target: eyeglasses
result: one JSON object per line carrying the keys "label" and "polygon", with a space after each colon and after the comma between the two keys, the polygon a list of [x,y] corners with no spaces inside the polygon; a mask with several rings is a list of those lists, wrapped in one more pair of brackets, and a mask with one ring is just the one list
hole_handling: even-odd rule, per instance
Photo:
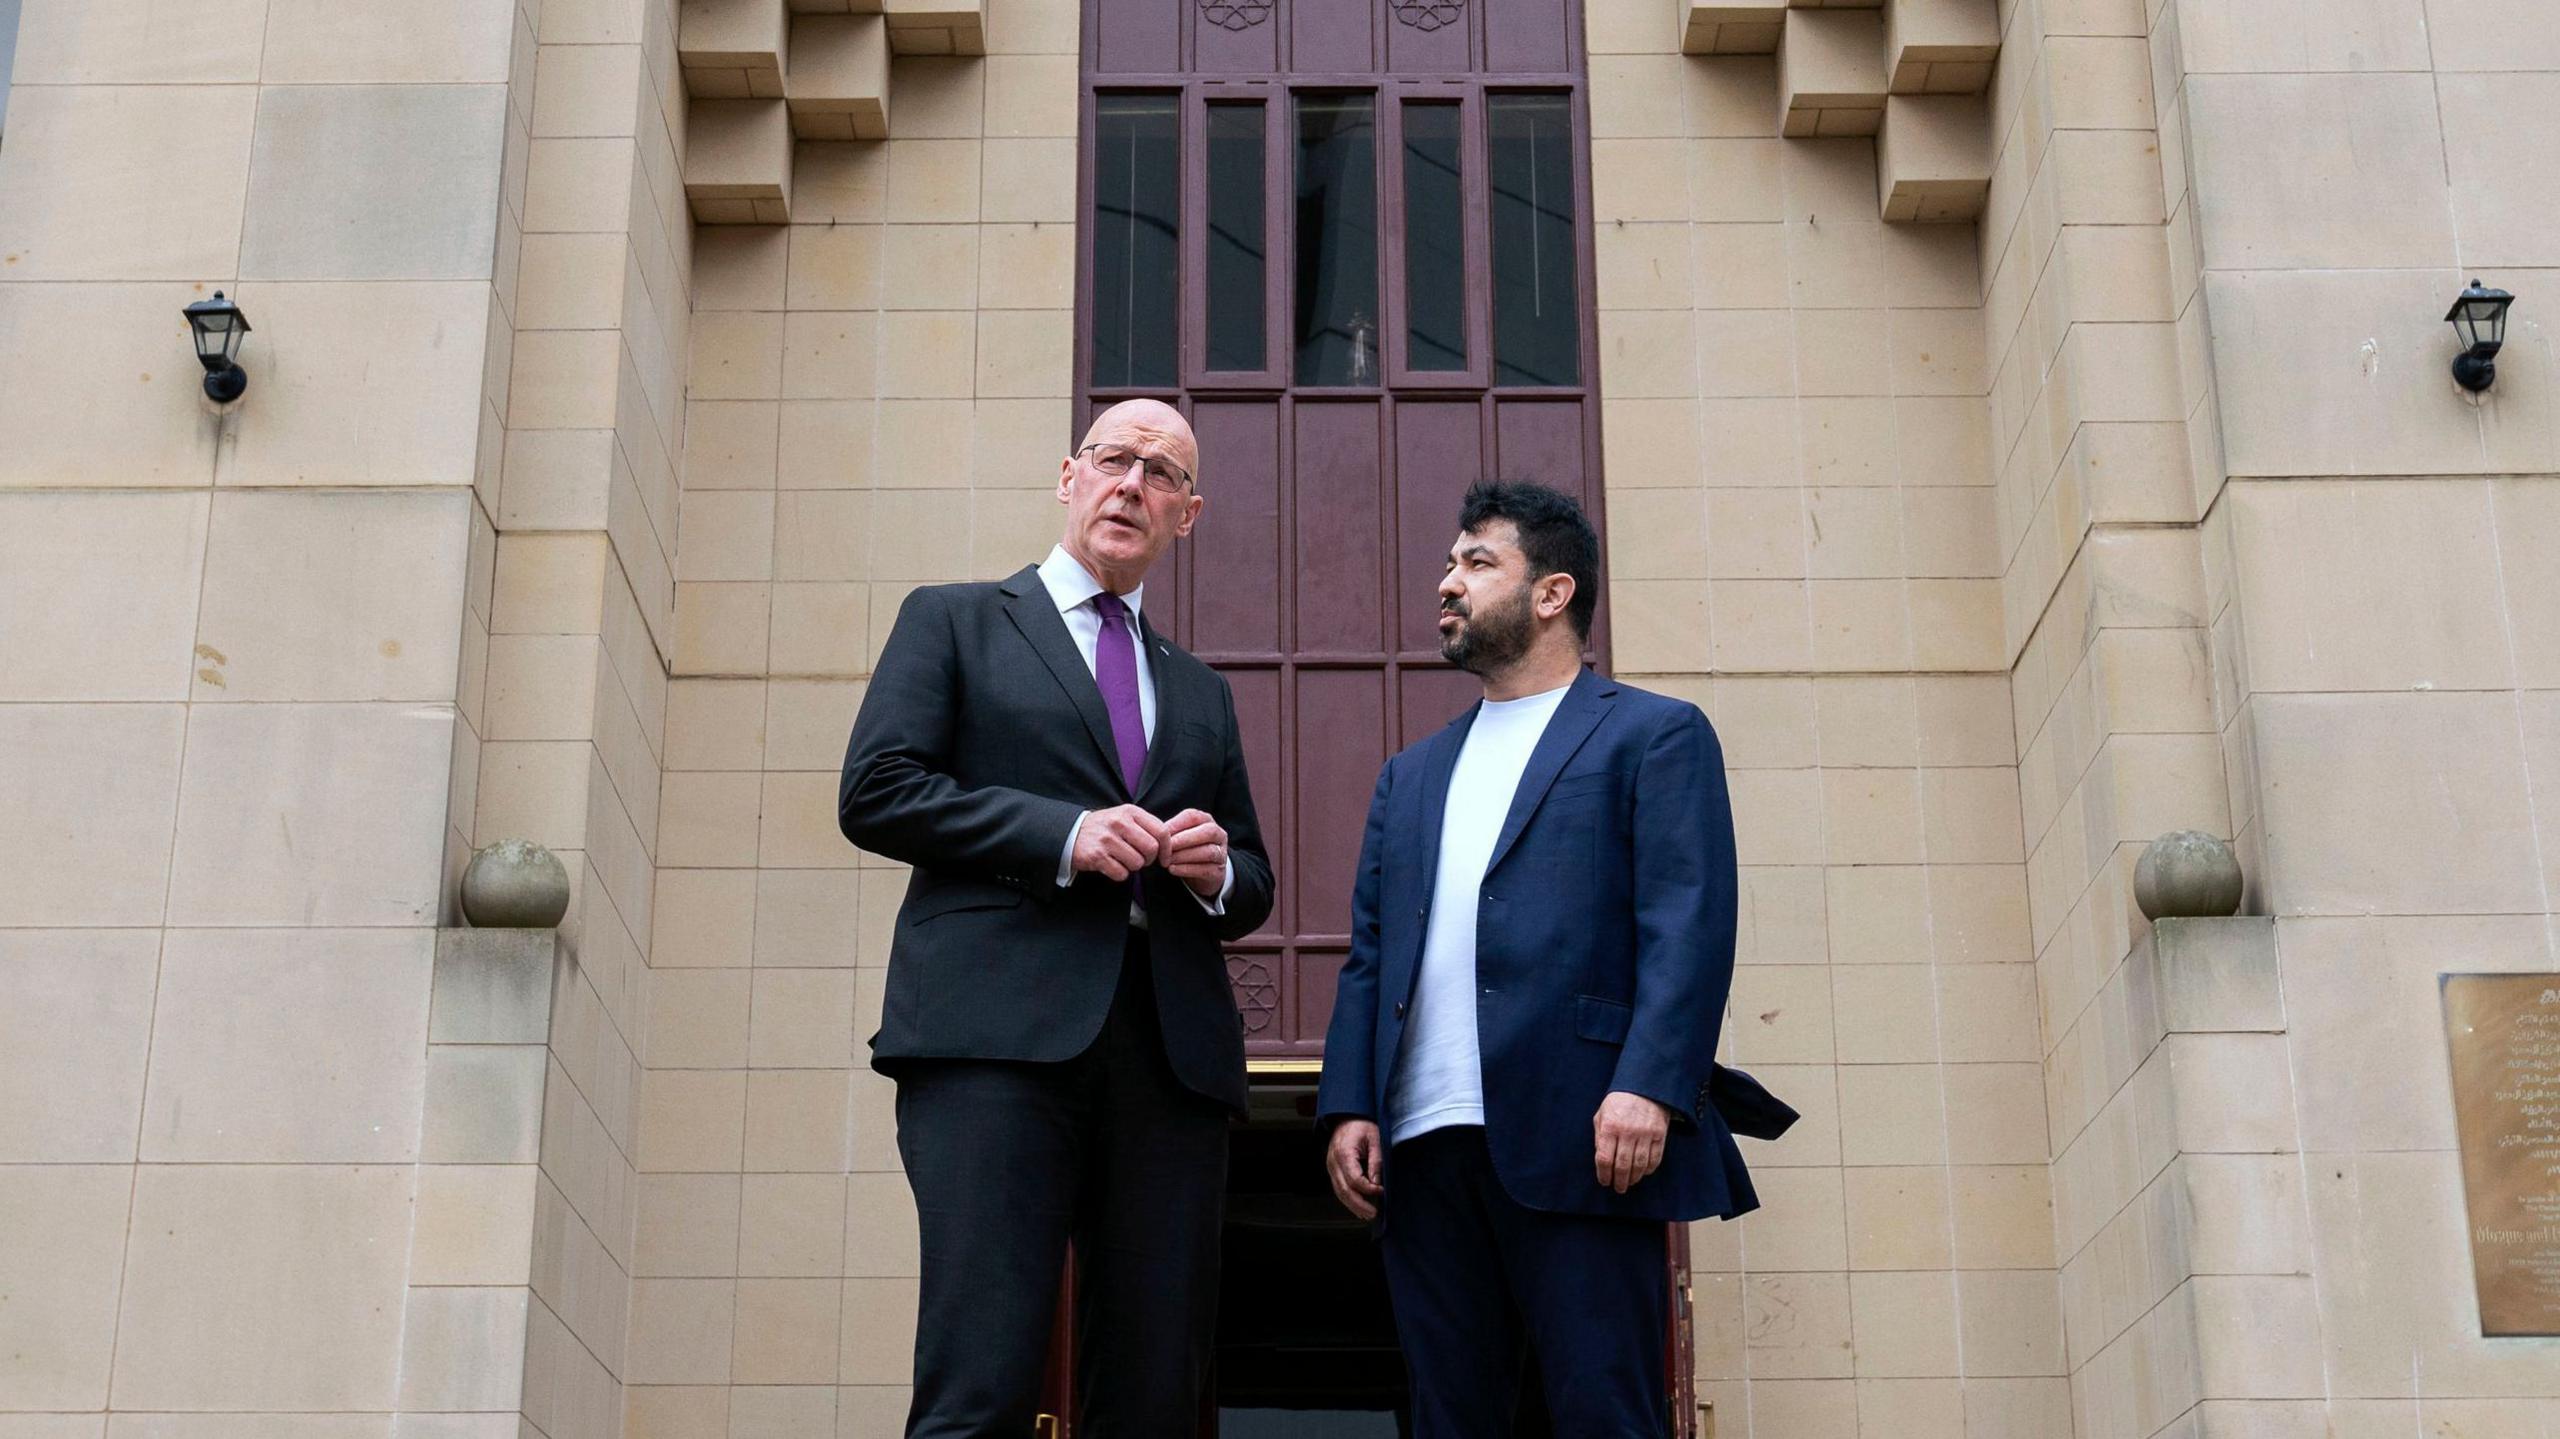
{"label": "eyeglasses", "polygon": [[1165,493],[1178,493],[1193,480],[1190,474],[1179,467],[1158,459],[1142,456],[1124,447],[1106,444],[1091,444],[1077,451],[1079,457],[1090,455],[1093,466],[1105,475],[1115,479],[1124,477],[1143,460],[1143,481],[1149,487]]}

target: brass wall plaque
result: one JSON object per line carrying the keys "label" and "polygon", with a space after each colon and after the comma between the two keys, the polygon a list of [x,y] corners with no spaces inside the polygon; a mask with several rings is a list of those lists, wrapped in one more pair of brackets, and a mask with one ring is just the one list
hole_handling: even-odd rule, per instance
{"label": "brass wall plaque", "polygon": [[2560,1336],[2560,974],[2443,974],[2441,982],[2477,1296],[2484,1336]]}

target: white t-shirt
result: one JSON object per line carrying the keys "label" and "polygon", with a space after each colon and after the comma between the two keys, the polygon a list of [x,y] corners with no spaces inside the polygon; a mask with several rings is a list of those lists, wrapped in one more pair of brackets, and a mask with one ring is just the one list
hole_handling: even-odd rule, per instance
{"label": "white t-shirt", "polygon": [[1452,773],[1445,805],[1430,917],[1407,1023],[1387,1093],[1388,1143],[1394,1144],[1444,1126],[1483,1124],[1483,1090],[1477,1018],[1476,945],[1480,890],[1493,850],[1532,752],[1568,690],[1570,685],[1519,699],[1481,704]]}

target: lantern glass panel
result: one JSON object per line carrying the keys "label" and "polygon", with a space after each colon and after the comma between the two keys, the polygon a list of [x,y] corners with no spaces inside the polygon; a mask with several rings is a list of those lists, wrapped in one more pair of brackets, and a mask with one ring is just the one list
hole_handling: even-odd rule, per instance
{"label": "lantern glass panel", "polygon": [[2461,326],[2466,344],[2476,346],[2485,343],[2495,345],[2502,343],[2506,304],[2500,299],[2473,299],[2464,303],[2465,323]]}
{"label": "lantern glass panel", "polygon": [[209,369],[220,368],[232,361],[242,337],[251,328],[238,308],[217,295],[213,300],[188,306],[185,310],[198,358]]}
{"label": "lantern glass panel", "polygon": [[2494,353],[2503,341],[2507,312],[2513,301],[2511,293],[2483,286],[2477,280],[2459,295],[2445,317],[2456,329],[2458,337],[2466,350]]}

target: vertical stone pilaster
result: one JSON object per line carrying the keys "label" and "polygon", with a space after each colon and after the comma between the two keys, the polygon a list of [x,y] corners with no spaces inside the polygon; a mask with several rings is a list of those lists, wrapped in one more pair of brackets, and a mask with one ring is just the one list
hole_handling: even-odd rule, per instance
{"label": "vertical stone pilaster", "polygon": [[2049,1078],[2054,1087],[2056,1218],[2074,1393],[2079,1439],[2143,1439],[2199,1410],[2247,1402],[2316,1400],[2323,1396],[2319,1316],[2312,1284],[2301,1145],[2290,1067],[2273,919],[2161,920],[2057,1043]]}

